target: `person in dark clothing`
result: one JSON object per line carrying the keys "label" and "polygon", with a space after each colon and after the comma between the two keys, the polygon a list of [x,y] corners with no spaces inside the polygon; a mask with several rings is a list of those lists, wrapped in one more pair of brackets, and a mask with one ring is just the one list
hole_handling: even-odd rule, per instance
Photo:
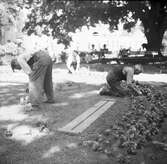
{"label": "person in dark clothing", "polygon": [[143,67],[141,65],[137,64],[138,65],[130,66],[113,66],[112,68],[108,73],[106,77],[106,82],[107,82],[106,86],[102,87],[100,90],[99,94],[101,95],[118,96],[122,97],[127,95],[127,91],[120,85],[122,80],[126,81],[127,85],[131,85],[133,81],[133,75],[135,74],[139,74],[143,71]]}

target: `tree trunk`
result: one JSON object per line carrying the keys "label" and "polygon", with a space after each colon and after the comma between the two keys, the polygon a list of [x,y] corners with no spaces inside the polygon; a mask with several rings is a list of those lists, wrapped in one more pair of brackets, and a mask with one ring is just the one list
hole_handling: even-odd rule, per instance
{"label": "tree trunk", "polygon": [[145,35],[147,39],[148,51],[157,51],[159,52],[161,48],[162,44],[163,35],[165,31],[163,30],[162,32],[162,29],[157,30],[155,29],[155,25],[149,28],[151,29],[145,33]]}
{"label": "tree trunk", "polygon": [[162,41],[163,37],[166,27],[166,14],[161,12],[161,8],[162,6],[161,2],[157,1],[158,2],[151,2],[151,11],[148,12],[146,17],[142,19],[142,22],[144,26],[145,31],[145,35],[147,39],[147,50],[150,51],[156,51],[161,55],[160,51],[162,47]]}

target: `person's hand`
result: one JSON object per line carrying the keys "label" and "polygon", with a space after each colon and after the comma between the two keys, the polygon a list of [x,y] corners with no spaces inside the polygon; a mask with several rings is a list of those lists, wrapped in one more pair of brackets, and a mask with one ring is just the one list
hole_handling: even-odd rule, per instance
{"label": "person's hand", "polygon": [[134,81],[133,79],[132,84],[137,85],[141,84],[138,82],[140,81],[135,80]]}
{"label": "person's hand", "polygon": [[138,85],[140,84],[139,81],[135,81],[135,84]]}
{"label": "person's hand", "polygon": [[32,69],[27,75],[31,78],[33,74],[33,73]]}
{"label": "person's hand", "polygon": [[132,83],[136,83],[136,81],[134,80],[132,80]]}
{"label": "person's hand", "polygon": [[138,88],[135,83],[130,83],[132,84],[128,84],[128,88],[133,90],[134,91],[139,95],[142,95],[142,93]]}
{"label": "person's hand", "polygon": [[127,87],[128,89],[136,91],[136,88],[134,83],[129,83],[131,84],[127,84]]}
{"label": "person's hand", "polygon": [[132,88],[133,88],[135,84],[133,83],[126,83],[127,87]]}

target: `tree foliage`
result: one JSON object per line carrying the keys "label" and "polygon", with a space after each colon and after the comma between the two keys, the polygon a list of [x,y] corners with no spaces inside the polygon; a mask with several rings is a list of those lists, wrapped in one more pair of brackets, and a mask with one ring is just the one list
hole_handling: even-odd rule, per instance
{"label": "tree foliage", "polygon": [[154,50],[159,51],[162,45],[161,45],[164,33],[167,27],[167,2],[163,0],[161,1],[133,1],[129,2],[127,8],[129,10],[133,13],[132,17],[136,20],[136,19],[140,19],[144,28],[144,32],[148,42],[148,49],[150,50]]}
{"label": "tree foliage", "polygon": [[[1,23],[0,25],[2,26],[4,22],[3,23],[2,18],[3,20],[7,17],[11,16],[11,15],[15,17],[17,16],[17,14],[19,11],[24,5],[23,0],[1,0],[0,3],[0,19]],[[7,15],[6,16],[6,17],[3,16]]]}
{"label": "tree foliage", "polygon": [[159,50],[160,48],[163,35],[167,27],[167,4],[166,0],[156,1],[118,1],[112,0],[108,1],[104,0],[89,1],[79,0],[68,1],[56,0],[24,0],[25,5],[26,4],[27,8],[31,9],[31,13],[29,16],[29,20],[26,24],[24,29],[30,34],[36,31],[35,30],[36,26],[41,26],[44,34],[51,35],[57,38],[59,42],[68,45],[71,39],[68,32],[75,32],[76,29],[80,29],[84,25],[93,26],[100,21],[106,24],[110,24],[110,30],[116,30],[120,21],[124,22],[124,28],[130,32],[131,28],[135,25],[138,19],[140,19],[144,28],[144,32],[148,42],[148,46],[150,50]]}
{"label": "tree foliage", "polygon": [[3,45],[5,43],[5,39],[4,36],[5,38],[4,34],[6,30],[7,32],[12,26],[16,25],[16,23],[20,9],[22,9],[23,5],[23,1],[21,0],[1,0],[0,3],[0,41]]}

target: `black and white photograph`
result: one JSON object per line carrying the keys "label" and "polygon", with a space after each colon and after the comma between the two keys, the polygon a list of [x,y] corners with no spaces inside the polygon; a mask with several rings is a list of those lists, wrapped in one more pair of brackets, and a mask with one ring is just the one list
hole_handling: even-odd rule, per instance
{"label": "black and white photograph", "polygon": [[141,1],[119,0],[0,0],[0,164],[167,164],[167,0],[154,1],[146,0]]}

